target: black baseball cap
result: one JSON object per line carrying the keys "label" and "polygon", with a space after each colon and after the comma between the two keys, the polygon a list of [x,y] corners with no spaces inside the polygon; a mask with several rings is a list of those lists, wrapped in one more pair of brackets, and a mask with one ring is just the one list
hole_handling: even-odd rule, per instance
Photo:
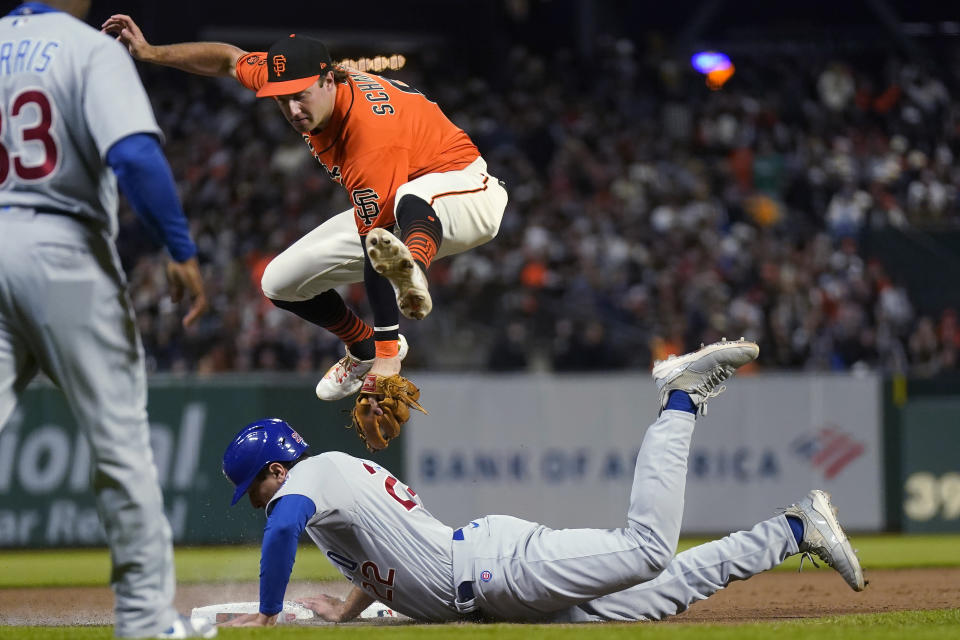
{"label": "black baseball cap", "polygon": [[290,36],[277,41],[269,48],[267,56],[268,80],[257,92],[257,97],[267,97],[294,94],[305,89],[317,81],[320,76],[333,69],[331,57],[325,45],[317,39],[291,34]]}

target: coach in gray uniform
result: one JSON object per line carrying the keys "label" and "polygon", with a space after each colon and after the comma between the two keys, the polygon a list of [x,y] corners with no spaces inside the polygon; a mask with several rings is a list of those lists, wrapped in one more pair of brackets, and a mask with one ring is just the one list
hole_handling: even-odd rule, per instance
{"label": "coach in gray uniform", "polygon": [[86,16],[90,0],[50,0],[46,3],[25,3],[0,20],[0,426],[7,422],[27,384],[40,370],[63,391],[79,426],[92,445],[96,501],[111,553],[117,637],[213,637],[216,628],[194,625],[173,609],[174,577],[171,536],[149,442],[143,350],[115,246],[118,181],[137,214],[170,252],[169,276],[175,301],[187,290],[194,300],[183,325],[190,325],[207,307],[195,251],[167,164],[158,144],[160,132],[132,61],[120,45],[77,19]]}

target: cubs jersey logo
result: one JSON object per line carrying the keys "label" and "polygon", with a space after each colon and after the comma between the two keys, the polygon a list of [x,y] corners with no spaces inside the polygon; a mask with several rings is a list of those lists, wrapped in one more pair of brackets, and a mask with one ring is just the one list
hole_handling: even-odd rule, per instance
{"label": "cubs jersey logo", "polygon": [[273,66],[274,70],[277,75],[281,75],[285,71],[286,67],[286,60],[283,54],[273,56]]}
{"label": "cubs jersey logo", "polygon": [[371,188],[365,188],[352,190],[351,196],[354,204],[357,217],[361,219],[365,226],[369,226],[380,214],[380,210],[378,202],[380,198],[379,194]]}
{"label": "cubs jersey logo", "polygon": [[492,572],[488,570],[485,570],[481,572],[480,577],[481,581],[485,582],[489,582],[492,578]]}

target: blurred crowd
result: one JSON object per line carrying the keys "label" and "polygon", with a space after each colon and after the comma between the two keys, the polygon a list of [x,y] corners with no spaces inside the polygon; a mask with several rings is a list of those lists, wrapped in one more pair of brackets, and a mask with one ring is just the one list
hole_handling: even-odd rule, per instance
{"label": "blurred crowd", "polygon": [[[759,368],[803,370],[870,370],[928,375],[956,369],[960,336],[955,309],[942,307],[923,315],[897,272],[864,248],[871,232],[960,227],[955,154],[960,152],[960,109],[950,98],[950,82],[921,65],[896,60],[818,59],[772,56],[735,60],[736,73],[721,90],[710,90],[686,62],[663,57],[656,47],[609,40],[586,62],[562,51],[545,57],[517,49],[488,77],[463,78],[446,59],[426,57],[395,75],[422,90],[477,142],[493,174],[506,181],[510,199],[498,238],[483,247],[435,263],[429,275],[435,310],[426,320],[400,324],[411,345],[407,368],[513,371],[575,371],[649,367],[651,361],[721,338],[746,336],[761,343]],[[164,296],[163,260],[128,210],[122,215],[121,245],[150,366],[155,372],[293,371],[320,374],[343,353],[335,337],[270,304],[260,293],[259,278],[270,259],[332,214],[350,208],[345,192],[328,178],[270,100],[257,100],[235,82],[142,68],[208,280],[212,311],[196,329],[182,331],[178,312]],[[342,289],[348,303],[370,318],[361,284]]]}

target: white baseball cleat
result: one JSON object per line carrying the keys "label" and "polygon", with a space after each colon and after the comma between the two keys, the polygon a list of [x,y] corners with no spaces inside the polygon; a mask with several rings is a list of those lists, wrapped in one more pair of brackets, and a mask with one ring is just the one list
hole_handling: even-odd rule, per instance
{"label": "white baseball cleat", "polygon": [[784,510],[785,515],[796,517],[802,520],[804,528],[803,538],[799,545],[799,551],[813,561],[811,554],[815,555],[838,572],[854,591],[863,591],[866,585],[859,560],[837,519],[837,510],[831,503],[829,494],[821,490],[812,490],[804,499]]}
{"label": "white baseball cleat", "polygon": [[366,242],[367,252],[374,270],[388,279],[395,290],[399,310],[405,317],[418,320],[426,317],[432,309],[432,300],[429,292],[427,279],[422,269],[413,259],[409,249],[399,239],[386,229],[376,228],[368,233]]}
{"label": "white baseball cleat", "polygon": [[160,639],[212,638],[216,637],[218,632],[217,628],[206,621],[202,620],[192,620],[184,616],[179,616],[168,629],[153,637]]}
{"label": "white baseball cleat", "polygon": [[668,359],[655,362],[652,373],[658,387],[661,409],[666,406],[670,393],[675,390],[682,390],[688,394],[701,415],[706,415],[706,401],[710,398],[716,397],[726,389],[722,382],[732,376],[736,369],[755,359],[759,353],[758,344],[742,339],[734,341],[723,340],[703,347],[697,351],[680,356],[671,355]]}
{"label": "white baseball cleat", "polygon": [[[319,399],[327,401],[333,401],[338,400],[358,392],[362,385],[364,378],[373,366],[375,359],[361,360],[353,356],[348,349],[345,349],[345,356],[328,369],[326,373],[316,386],[316,394]],[[398,345],[398,356],[402,361],[408,353],[408,345],[404,336],[399,334]]]}

